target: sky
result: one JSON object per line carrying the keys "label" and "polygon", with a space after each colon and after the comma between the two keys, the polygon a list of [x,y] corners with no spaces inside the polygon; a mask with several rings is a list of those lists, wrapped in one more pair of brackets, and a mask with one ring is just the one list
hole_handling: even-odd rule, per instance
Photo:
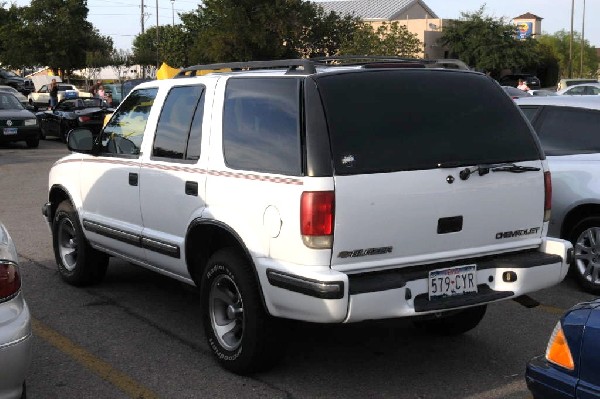
{"label": "sky", "polygon": [[[116,48],[130,50],[135,36],[141,32],[141,5],[143,1],[145,10],[145,28],[156,26],[158,4],[158,25],[181,23],[177,13],[194,11],[200,2],[196,0],[88,0],[88,6],[89,10],[88,19],[103,35],[110,36],[113,40]],[[423,0],[440,18],[448,19],[459,18],[462,12],[472,12],[477,10],[485,3],[486,14],[495,17],[505,17],[509,20],[520,15],[530,12],[542,18],[542,32],[547,33],[553,33],[563,29],[570,32],[571,16],[571,0],[566,0]],[[580,0],[575,0],[574,31],[582,32],[583,10],[584,1],[586,6],[585,15],[585,37],[592,46],[600,47],[600,24],[593,23],[593,17],[600,16],[600,0]],[[24,0],[9,0],[8,3],[15,3],[19,6],[29,5],[30,1]]]}

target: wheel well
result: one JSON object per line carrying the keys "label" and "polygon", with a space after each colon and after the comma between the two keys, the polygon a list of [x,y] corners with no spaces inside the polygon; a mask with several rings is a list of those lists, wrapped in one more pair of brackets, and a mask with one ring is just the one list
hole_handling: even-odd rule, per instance
{"label": "wheel well", "polygon": [[565,217],[562,224],[561,231],[561,238],[568,239],[568,235],[576,224],[584,218],[589,216],[600,215],[600,204],[585,204],[572,209]]}
{"label": "wheel well", "polygon": [[50,190],[49,197],[49,202],[51,203],[49,219],[53,220],[57,208],[59,204],[65,200],[72,202],[70,197],[67,193],[63,188],[59,186],[55,186]]}
{"label": "wheel well", "polygon": [[245,248],[236,235],[223,226],[216,224],[207,223],[203,224],[197,224],[190,229],[186,238],[185,253],[188,270],[197,286],[200,287],[201,277],[209,259],[215,252],[223,248],[229,247],[238,249],[243,254],[248,257],[249,261],[252,262]]}

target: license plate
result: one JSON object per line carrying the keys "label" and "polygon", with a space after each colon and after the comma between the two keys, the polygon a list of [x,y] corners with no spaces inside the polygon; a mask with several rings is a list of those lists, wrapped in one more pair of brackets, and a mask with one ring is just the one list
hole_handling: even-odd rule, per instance
{"label": "license plate", "polygon": [[460,295],[466,293],[477,292],[476,265],[466,265],[451,268],[435,270],[429,272],[429,299],[441,297]]}
{"label": "license plate", "polygon": [[4,135],[16,135],[17,133],[17,128],[4,128],[3,131]]}

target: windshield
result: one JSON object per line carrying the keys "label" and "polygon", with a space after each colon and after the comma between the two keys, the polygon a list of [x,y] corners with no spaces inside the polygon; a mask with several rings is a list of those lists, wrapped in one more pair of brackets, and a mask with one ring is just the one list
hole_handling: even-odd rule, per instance
{"label": "windshield", "polygon": [[24,109],[22,105],[14,95],[3,92],[0,92],[0,109],[3,110],[20,110]]}
{"label": "windshield", "polygon": [[511,162],[539,159],[543,156],[528,124],[512,101],[497,84],[483,75],[442,70],[374,70],[315,76],[323,102],[330,136],[336,174],[375,173],[492,163]]}
{"label": "windshield", "polygon": [[9,86],[5,86],[7,87],[0,87],[0,91],[5,92],[14,93],[12,94],[19,93],[17,90]]}

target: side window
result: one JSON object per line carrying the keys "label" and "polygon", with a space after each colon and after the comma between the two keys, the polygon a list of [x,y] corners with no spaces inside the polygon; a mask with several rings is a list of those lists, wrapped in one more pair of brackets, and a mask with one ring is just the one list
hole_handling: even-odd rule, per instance
{"label": "side window", "polygon": [[595,95],[600,95],[600,88],[592,86],[590,88],[589,86],[590,93],[588,94]]}
{"label": "side window", "polygon": [[600,124],[600,112],[592,110],[580,109],[564,107],[546,107],[542,122],[537,130],[543,148],[547,155],[561,155],[591,153],[596,153],[600,152],[600,135],[598,135],[597,128]]}
{"label": "side window", "polygon": [[118,154],[131,155],[139,155],[140,149],[147,120],[153,103],[158,91],[156,87],[137,90],[131,94],[115,113],[103,130],[100,138],[102,146],[101,153],[107,155],[114,155]]}
{"label": "side window", "polygon": [[581,86],[579,87],[575,87],[569,90],[567,94],[572,95],[581,95],[585,94],[585,87],[581,87]]}
{"label": "side window", "polygon": [[200,153],[201,127],[202,123],[204,86],[180,86],[172,88],[168,94],[162,109],[158,123],[152,153],[152,158],[164,158],[168,160],[198,160]]}
{"label": "side window", "polygon": [[297,176],[301,174],[300,99],[300,80],[292,78],[263,78],[241,79],[231,78],[228,82],[225,95],[223,122],[223,150],[226,163],[230,168]]}

